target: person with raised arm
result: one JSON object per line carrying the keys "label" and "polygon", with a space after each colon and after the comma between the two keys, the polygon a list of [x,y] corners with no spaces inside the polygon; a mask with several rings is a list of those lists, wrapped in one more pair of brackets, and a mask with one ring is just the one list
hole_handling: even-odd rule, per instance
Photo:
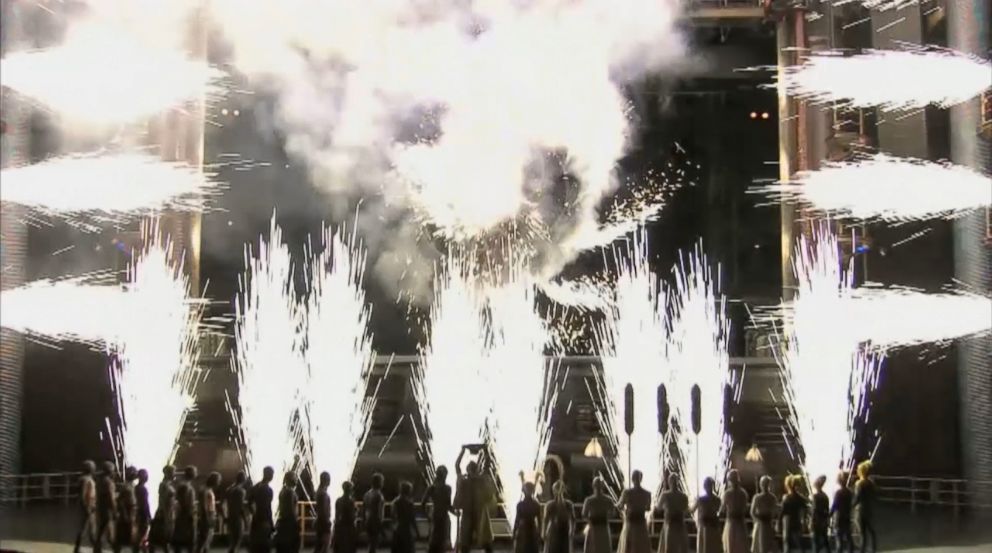
{"label": "person with raised arm", "polygon": [[498,505],[495,487],[487,476],[483,474],[478,461],[469,461],[463,474],[461,464],[466,451],[479,455],[483,449],[482,444],[464,445],[456,460],[455,466],[458,479],[454,501],[454,507],[460,512],[458,553],[467,553],[473,549],[482,549],[488,553],[493,553],[493,534],[491,524],[491,511]]}

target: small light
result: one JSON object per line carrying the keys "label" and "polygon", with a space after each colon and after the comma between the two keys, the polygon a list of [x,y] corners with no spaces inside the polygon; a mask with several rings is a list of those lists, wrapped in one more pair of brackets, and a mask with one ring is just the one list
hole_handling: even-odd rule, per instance
{"label": "small light", "polygon": [[585,457],[599,458],[603,458],[603,450],[597,436],[594,436],[585,447],[584,454]]}
{"label": "small light", "polygon": [[756,444],[753,444],[750,448],[745,455],[745,461],[752,463],[761,463],[764,461],[763,454]]}
{"label": "small light", "polygon": [[754,244],[754,249],[760,249],[761,247],[761,245],[759,244]]}
{"label": "small light", "polygon": [[224,115],[228,115],[228,110],[227,108],[223,108],[221,111],[221,114]]}
{"label": "small light", "polygon": [[757,119],[758,115],[757,112],[751,112],[750,115],[751,119]]}
{"label": "small light", "polygon": [[232,225],[233,227],[233,221],[229,220],[227,222],[227,226],[231,227]]}
{"label": "small light", "polygon": [[766,120],[770,118],[770,114],[767,112],[763,112],[762,115],[762,119]]}
{"label": "small light", "polygon": [[240,111],[237,109],[236,108],[233,112],[234,117],[235,116],[239,116],[240,115]]}

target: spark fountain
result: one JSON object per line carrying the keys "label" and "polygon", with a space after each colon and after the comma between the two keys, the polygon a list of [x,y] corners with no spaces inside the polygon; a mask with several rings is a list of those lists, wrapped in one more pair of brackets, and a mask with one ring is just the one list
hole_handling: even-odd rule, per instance
{"label": "spark fountain", "polygon": [[[674,271],[676,284],[669,294],[670,308],[670,330],[667,343],[667,361],[672,380],[667,392],[672,406],[672,438],[678,447],[680,455],[676,458],[684,492],[698,495],[703,477],[713,477],[720,487],[729,463],[731,440],[725,429],[726,390],[728,386],[735,397],[737,385],[730,369],[728,345],[730,325],[726,312],[726,298],[719,291],[719,268],[715,278],[700,244],[693,252],[681,257]],[[691,392],[694,385],[698,385],[700,390],[701,425],[699,436],[693,436],[691,418],[692,407]]]}
{"label": "spark fountain", "polygon": [[962,291],[939,293],[928,293],[907,288],[893,287],[861,286],[851,291],[846,306],[849,324],[848,328],[858,341],[868,342],[873,349],[879,350],[928,344],[945,344],[956,339],[988,333],[992,328],[992,301],[989,297]]}
{"label": "spark fountain", "polygon": [[234,419],[244,464],[253,482],[260,481],[264,467],[271,465],[278,475],[293,468],[299,451],[300,433],[298,410],[302,403],[301,392],[306,381],[307,367],[302,355],[302,315],[293,286],[293,267],[288,247],[282,241],[281,231],[272,219],[268,242],[260,237],[257,257],[253,257],[250,247],[246,247],[245,256],[246,272],[241,281],[241,290],[236,306],[235,340],[236,346],[232,360],[232,369],[237,376],[238,388],[237,406],[228,397],[228,406]]}
{"label": "spark fountain", "polygon": [[[657,277],[649,268],[646,238],[640,230],[631,237],[624,248],[613,248],[613,256],[617,265],[616,283],[612,305],[606,312],[604,321],[595,328],[596,349],[601,352],[602,372],[593,395],[603,407],[597,411],[600,425],[616,456],[616,464],[610,467],[612,480],[617,492],[628,484],[626,474],[629,465],[643,472],[643,486],[653,493],[660,487],[663,469],[661,459],[662,446],[657,426],[656,389],[668,378],[664,347],[666,333],[666,318],[664,308],[664,296]],[[635,430],[631,438],[632,445],[629,456],[624,431],[624,390],[628,383],[633,385],[635,392],[634,412]]]}
{"label": "spark fountain", "polygon": [[908,158],[896,158],[881,153],[872,156],[843,162],[824,162],[821,170],[800,172],[793,182],[755,187],[754,192],[764,194],[775,199],[801,202],[832,217],[862,220],[878,220],[895,223],[936,218],[952,218],[992,205],[992,181],[986,176],[967,167]]}
{"label": "spark fountain", "polygon": [[368,381],[375,357],[370,329],[370,307],[366,302],[363,281],[366,264],[365,252],[355,238],[327,228],[322,233],[323,252],[311,257],[308,274],[309,294],[307,298],[305,315],[307,344],[304,358],[308,369],[306,389],[306,416],[311,454],[310,459],[311,474],[316,475],[326,469],[334,482],[340,483],[351,478],[357,458],[366,440],[371,413],[375,405],[375,397],[366,397]]}

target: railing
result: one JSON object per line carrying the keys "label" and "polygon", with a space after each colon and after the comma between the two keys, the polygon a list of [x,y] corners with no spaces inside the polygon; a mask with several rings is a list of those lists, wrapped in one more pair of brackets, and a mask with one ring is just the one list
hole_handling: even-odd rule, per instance
{"label": "railing", "polygon": [[933,506],[951,509],[956,518],[964,508],[977,509],[992,509],[992,503],[988,502],[988,493],[977,493],[978,489],[992,490],[992,481],[969,481],[962,479],[924,478],[909,476],[875,476],[874,480],[878,486],[880,500],[885,502],[907,504],[914,514],[920,506]]}
{"label": "railing", "polygon": [[0,474],[0,490],[5,490],[0,499],[0,503],[12,503],[24,506],[30,503],[40,502],[69,504],[77,500],[79,495],[78,482],[81,473],[41,473],[14,475]]}

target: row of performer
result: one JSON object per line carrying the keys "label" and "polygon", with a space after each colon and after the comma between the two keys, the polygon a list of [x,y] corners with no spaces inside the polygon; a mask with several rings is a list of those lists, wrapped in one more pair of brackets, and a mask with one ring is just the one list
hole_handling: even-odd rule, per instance
{"label": "row of performer", "polygon": [[[772,478],[762,477],[757,495],[749,499],[736,471],[730,471],[722,495],[716,495],[714,479],[704,479],[702,494],[692,502],[680,488],[680,479],[672,474],[656,498],[641,485],[642,473],[633,470],[630,487],[617,498],[611,495],[603,478],[594,478],[592,495],[584,500],[579,510],[567,497],[564,481],[554,482],[550,501],[536,500],[537,482],[525,481],[521,472],[522,498],[515,507],[512,531],[513,553],[572,553],[578,522],[584,522],[583,553],[614,553],[610,522],[618,516],[623,522],[616,553],[653,553],[649,529],[652,519],[663,524],[657,553],[684,553],[690,550],[688,520],[696,525],[695,551],[702,553],[772,553],[807,550],[803,536],[810,531],[813,551],[854,551],[853,526],[856,521],[861,535],[861,552],[877,548],[874,518],[876,491],[867,461],[858,466],[856,483],[851,489],[847,472],[838,475],[838,488],[831,500],[824,491],[825,475],[813,481],[813,494],[807,499],[803,477],[787,476],[782,499],[771,493]],[[171,465],[164,467],[154,515],[150,509],[147,471],[128,468],[119,476],[113,463],[106,463],[98,474],[94,463],[86,461],[80,483],[80,523],[74,551],[88,538],[97,553],[106,546],[115,551],[210,551],[216,529],[223,525],[231,553],[246,545],[253,552],[299,552],[303,544],[296,473],[285,474],[278,497],[273,492],[274,469],[265,467],[261,481],[251,485],[243,472],[224,490],[219,473],[210,473],[199,486],[197,468],[188,466],[179,476]],[[417,542],[426,539],[428,553],[493,551],[492,519],[498,507],[497,487],[476,462],[469,462],[463,472],[456,462],[457,479],[453,495],[445,466],[437,467],[433,481],[417,505],[410,482],[400,482],[398,495],[388,503],[391,515],[387,521],[383,475],[375,474],[359,505],[351,481],[341,482],[341,495],[332,501],[329,473],[321,473],[314,498],[315,553],[356,553],[362,533],[370,553],[375,553],[389,532],[391,553],[415,553]],[[421,513],[428,519],[428,536],[421,536],[417,519]],[[456,540],[451,544],[451,519],[457,520]]]}

